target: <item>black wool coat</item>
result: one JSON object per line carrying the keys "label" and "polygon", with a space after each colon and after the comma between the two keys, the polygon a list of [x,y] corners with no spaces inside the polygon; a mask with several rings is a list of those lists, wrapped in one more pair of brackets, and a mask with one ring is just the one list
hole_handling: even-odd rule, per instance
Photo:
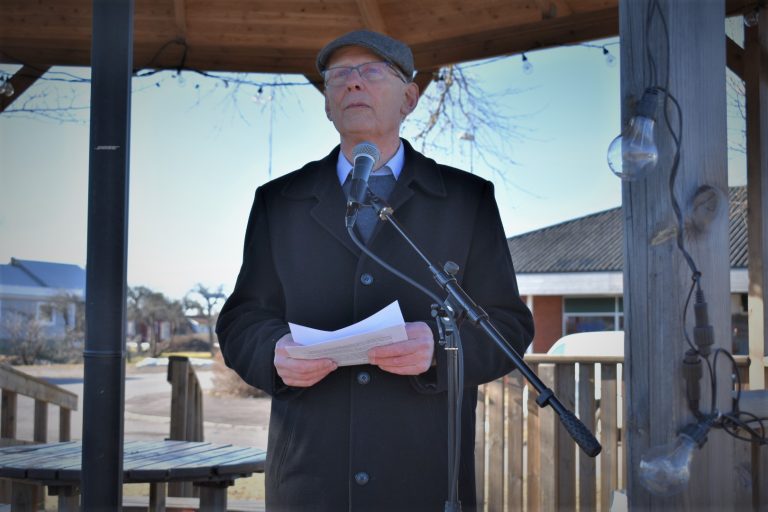
{"label": "black wool coat", "polygon": [[[289,331],[287,321],[325,330],[335,330],[358,321],[398,299],[406,322],[424,321],[435,330],[430,313],[431,299],[392,275],[356,248],[345,229],[345,198],[336,173],[338,146],[326,157],[257,189],[246,233],[243,261],[236,286],[221,312],[216,330],[225,361],[248,383],[272,395],[266,478],[266,504],[269,511],[442,511],[448,493],[447,452],[446,355],[436,342],[437,365],[417,377],[393,375],[370,365],[340,367],[311,388],[286,387],[273,366],[275,342]],[[450,259],[460,265],[459,283],[488,313],[492,322],[521,355],[534,336],[531,314],[519,297],[513,266],[490,182],[426,158],[405,142],[405,166],[389,199],[396,217],[420,247],[440,264]],[[460,497],[465,511],[474,509],[474,415],[478,385],[495,379],[513,370],[503,353],[475,327],[466,322],[461,328],[465,367],[460,478]],[[379,222],[368,244],[375,254],[443,297],[423,263],[387,223]]]}

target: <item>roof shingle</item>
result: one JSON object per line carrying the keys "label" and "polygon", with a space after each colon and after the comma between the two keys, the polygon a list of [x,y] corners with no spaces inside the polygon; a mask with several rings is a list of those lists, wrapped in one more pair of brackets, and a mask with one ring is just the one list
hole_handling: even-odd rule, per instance
{"label": "roof shingle", "polygon": [[[517,273],[541,273],[623,271],[623,221],[621,208],[617,207],[509,238],[508,244]],[[746,214],[747,198],[746,186],[729,188],[729,229],[730,259],[732,268],[746,268],[748,263],[747,226]]]}

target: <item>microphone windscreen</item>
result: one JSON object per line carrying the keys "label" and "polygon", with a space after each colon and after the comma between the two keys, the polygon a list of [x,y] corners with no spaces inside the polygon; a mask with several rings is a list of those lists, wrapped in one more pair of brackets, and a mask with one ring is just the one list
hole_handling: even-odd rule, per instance
{"label": "microphone windscreen", "polygon": [[352,156],[353,162],[360,156],[364,155],[368,156],[373,159],[374,165],[377,163],[380,157],[380,153],[378,149],[375,144],[368,142],[361,142],[354,147],[352,151]]}

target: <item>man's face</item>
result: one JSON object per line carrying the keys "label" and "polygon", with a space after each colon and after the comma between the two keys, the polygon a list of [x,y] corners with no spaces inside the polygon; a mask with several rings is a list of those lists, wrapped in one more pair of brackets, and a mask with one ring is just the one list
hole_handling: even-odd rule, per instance
{"label": "man's face", "polygon": [[[418,87],[412,83],[406,83],[392,70],[388,70],[383,80],[372,82],[365,81],[357,71],[352,71],[343,85],[326,86],[325,95],[326,113],[343,139],[353,142],[399,136],[399,128],[402,121],[415,107],[418,100]],[[384,60],[374,53],[362,47],[350,46],[340,48],[334,52],[326,67],[351,66],[372,62],[379,62]]]}

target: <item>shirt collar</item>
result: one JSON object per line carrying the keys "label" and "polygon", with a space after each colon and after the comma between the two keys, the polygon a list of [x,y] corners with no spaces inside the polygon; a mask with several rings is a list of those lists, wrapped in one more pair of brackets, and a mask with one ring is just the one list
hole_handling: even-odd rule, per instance
{"label": "shirt collar", "polygon": [[[394,177],[397,181],[404,165],[404,147],[401,141],[398,148],[398,149],[391,159],[383,166],[379,168],[380,169],[386,166],[391,170]],[[349,173],[351,172],[353,165],[346,157],[341,150],[339,154],[336,167],[338,177],[341,184],[343,185]],[[378,169],[373,171],[372,170],[372,175],[379,174]]]}

